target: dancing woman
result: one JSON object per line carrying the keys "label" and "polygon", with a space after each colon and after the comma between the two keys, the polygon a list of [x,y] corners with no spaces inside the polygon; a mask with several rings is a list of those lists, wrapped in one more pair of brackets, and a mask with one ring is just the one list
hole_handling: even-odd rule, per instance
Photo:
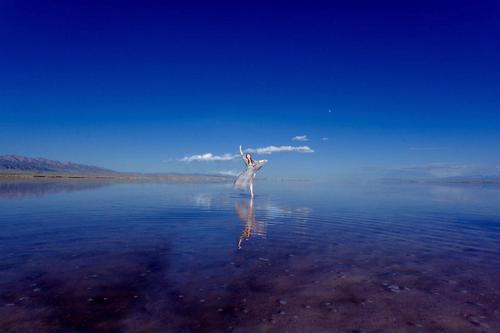
{"label": "dancing woman", "polygon": [[261,160],[255,161],[250,153],[243,153],[242,147],[240,144],[239,151],[240,149],[240,154],[247,168],[247,169],[238,176],[235,182],[235,187],[242,189],[249,187],[252,199],[254,197],[253,186],[253,182],[256,175],[257,171],[261,169],[263,165],[267,163],[267,160]]}

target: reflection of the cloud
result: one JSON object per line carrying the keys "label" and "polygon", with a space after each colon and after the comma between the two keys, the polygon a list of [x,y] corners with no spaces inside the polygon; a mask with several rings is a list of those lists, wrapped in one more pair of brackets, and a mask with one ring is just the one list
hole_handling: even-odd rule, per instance
{"label": "reflection of the cloud", "polygon": [[212,206],[212,202],[213,198],[211,194],[207,193],[199,193],[194,195],[193,199],[196,206],[205,208],[209,208]]}
{"label": "reflection of the cloud", "polygon": [[292,216],[298,219],[306,219],[312,213],[312,209],[308,207],[287,208],[279,207],[275,205],[269,203],[258,207],[260,212],[261,210],[263,215],[266,219],[277,219],[281,218],[285,216],[289,217]]}
{"label": "reflection of the cloud", "polygon": [[499,200],[500,196],[499,188],[497,186],[479,185],[467,185],[459,186],[461,185],[437,186],[439,185],[430,187],[428,191],[432,199],[441,202],[458,203],[482,204]]}
{"label": "reflection of the cloud", "polygon": [[444,201],[453,201],[451,202],[460,201],[466,201],[471,199],[470,194],[465,191],[461,187],[434,186],[430,188],[430,193],[435,200]]}
{"label": "reflection of the cloud", "polygon": [[94,189],[110,185],[111,182],[91,180],[11,180],[0,181],[0,197],[7,198],[15,198],[33,196],[43,196],[49,194],[64,192],[69,192]]}

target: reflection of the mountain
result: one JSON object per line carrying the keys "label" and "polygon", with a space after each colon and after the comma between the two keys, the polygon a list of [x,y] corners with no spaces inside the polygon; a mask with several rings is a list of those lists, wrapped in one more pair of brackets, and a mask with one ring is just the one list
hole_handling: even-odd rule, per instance
{"label": "reflection of the mountain", "polygon": [[15,198],[33,196],[42,196],[62,192],[69,192],[93,189],[110,185],[111,182],[97,180],[4,180],[0,182],[0,197],[5,198]]}
{"label": "reflection of the mountain", "polygon": [[266,236],[267,224],[263,221],[257,221],[255,217],[255,211],[253,201],[251,198],[248,203],[240,201],[235,204],[235,208],[238,215],[241,220],[245,225],[244,229],[239,239],[238,244],[238,249],[241,249],[242,245],[242,242],[247,240],[254,234],[264,237]]}

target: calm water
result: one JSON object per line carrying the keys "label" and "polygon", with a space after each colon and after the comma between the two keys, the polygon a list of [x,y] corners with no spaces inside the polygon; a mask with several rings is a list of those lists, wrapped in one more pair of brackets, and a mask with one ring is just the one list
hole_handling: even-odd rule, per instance
{"label": "calm water", "polygon": [[0,332],[480,332],[500,332],[500,187],[412,185],[324,185],[306,182],[258,182],[254,201],[225,184],[106,183],[86,181],[52,182],[0,182]]}

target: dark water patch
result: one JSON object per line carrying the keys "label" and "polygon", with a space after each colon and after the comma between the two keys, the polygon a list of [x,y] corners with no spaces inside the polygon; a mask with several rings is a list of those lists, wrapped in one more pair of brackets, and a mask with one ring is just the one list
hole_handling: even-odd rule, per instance
{"label": "dark water patch", "polygon": [[[26,281],[23,286],[15,285],[8,286],[8,291],[1,294],[0,298],[4,303],[13,304],[19,312],[25,315],[42,327],[45,332],[123,332],[121,321],[135,311],[142,311],[150,290],[157,290],[168,291],[171,286],[165,279],[168,265],[164,256],[153,253],[143,253],[128,256],[126,264],[112,264],[116,257],[105,258],[110,261],[104,266],[88,266],[85,272],[68,272],[63,276],[55,276],[49,272],[33,272],[20,280]],[[15,331],[15,327],[0,317],[0,326],[3,331]],[[100,274],[88,274],[92,271],[109,272]]]}

